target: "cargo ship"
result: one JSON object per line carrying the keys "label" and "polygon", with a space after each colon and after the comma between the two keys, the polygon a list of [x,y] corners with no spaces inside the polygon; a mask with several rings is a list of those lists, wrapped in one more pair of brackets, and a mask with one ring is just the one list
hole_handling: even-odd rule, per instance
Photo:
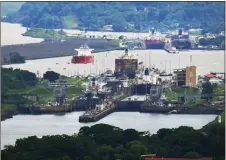
{"label": "cargo ship", "polygon": [[162,37],[161,36],[159,33],[155,33],[154,27],[153,29],[152,27],[151,35],[145,39],[146,50],[147,49],[163,49],[164,47],[164,38]]}
{"label": "cargo ship", "polygon": [[189,38],[189,34],[187,33],[183,33],[182,29],[179,29],[178,34],[172,35],[171,37],[172,45],[177,49],[190,49],[191,47],[191,42]]}
{"label": "cargo ship", "polygon": [[129,53],[128,49],[125,49],[125,54],[122,56],[116,59],[115,60],[115,73],[114,73],[116,77],[117,78],[121,76],[121,75],[125,75],[130,79],[131,79],[135,78],[136,72],[136,71],[138,68],[138,60],[137,55],[135,55],[131,53]]}
{"label": "cargo ship", "polygon": [[71,60],[71,63],[76,64],[83,64],[92,63],[94,62],[94,58],[91,52],[94,49],[90,49],[87,45],[83,44],[79,49],[74,49],[78,52],[77,55],[73,56]]}

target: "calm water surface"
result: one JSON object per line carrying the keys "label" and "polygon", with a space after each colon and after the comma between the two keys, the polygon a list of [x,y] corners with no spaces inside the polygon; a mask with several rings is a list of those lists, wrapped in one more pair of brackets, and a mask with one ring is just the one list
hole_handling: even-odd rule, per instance
{"label": "calm water surface", "polygon": [[8,23],[1,22],[1,46],[8,45],[22,44],[33,43],[38,43],[43,41],[43,39],[39,38],[34,38],[21,35],[26,32],[26,27],[22,27],[20,24],[16,24]]}
{"label": "calm water surface", "polygon": [[210,122],[217,116],[215,115],[172,115],[154,114],[134,112],[120,112],[114,113],[102,119],[96,123],[90,123],[86,124],[80,123],[78,121],[79,116],[83,114],[83,112],[75,112],[64,115],[66,116],[44,115],[19,115],[15,116],[11,119],[6,120],[1,122],[1,148],[8,144],[15,144],[16,139],[30,136],[35,135],[39,137],[46,135],[66,134],[71,135],[74,133],[77,133],[82,126],[90,126],[99,123],[103,123],[119,127],[123,129],[133,128],[139,131],[150,131],[150,133],[155,133],[161,128],[175,128],[183,125],[186,126],[190,126],[198,129]]}

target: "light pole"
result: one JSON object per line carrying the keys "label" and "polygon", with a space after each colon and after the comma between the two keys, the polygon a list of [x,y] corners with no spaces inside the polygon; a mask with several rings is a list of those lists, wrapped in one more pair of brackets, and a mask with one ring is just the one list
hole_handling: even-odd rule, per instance
{"label": "light pole", "polygon": [[178,69],[180,69],[180,55],[178,53]]}
{"label": "light pole", "polygon": [[166,66],[167,60],[165,60],[165,73],[166,71]]}
{"label": "light pole", "polygon": [[96,76],[97,74],[97,68],[98,64],[97,63],[98,61],[96,59]]}

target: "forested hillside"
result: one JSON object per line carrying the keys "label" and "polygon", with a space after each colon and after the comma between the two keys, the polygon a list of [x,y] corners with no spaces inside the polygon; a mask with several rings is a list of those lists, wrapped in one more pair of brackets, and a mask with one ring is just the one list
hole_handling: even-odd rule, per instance
{"label": "forested hillside", "polygon": [[151,26],[162,30],[173,29],[180,27],[189,28],[203,28],[207,32],[219,32],[224,30],[224,2],[25,2],[17,13],[8,17],[7,21],[23,23],[22,24],[27,27],[58,28],[77,28],[81,29],[85,28],[88,30],[100,30],[105,25],[113,25],[112,27],[114,31],[147,31]]}

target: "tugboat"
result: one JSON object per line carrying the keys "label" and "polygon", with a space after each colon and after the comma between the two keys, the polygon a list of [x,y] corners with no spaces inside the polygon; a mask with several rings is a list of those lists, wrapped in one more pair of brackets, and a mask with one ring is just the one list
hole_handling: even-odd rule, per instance
{"label": "tugboat", "polygon": [[93,58],[91,51],[94,49],[90,49],[87,45],[83,44],[79,49],[75,49],[78,53],[78,54],[72,57],[71,62],[71,63],[76,64],[82,64],[93,63],[94,61],[94,56]]}
{"label": "tugboat", "polygon": [[164,47],[164,40],[157,32],[156,34],[154,28],[152,28],[152,31],[150,36],[146,38],[148,39],[145,40],[146,49],[163,49]]}

